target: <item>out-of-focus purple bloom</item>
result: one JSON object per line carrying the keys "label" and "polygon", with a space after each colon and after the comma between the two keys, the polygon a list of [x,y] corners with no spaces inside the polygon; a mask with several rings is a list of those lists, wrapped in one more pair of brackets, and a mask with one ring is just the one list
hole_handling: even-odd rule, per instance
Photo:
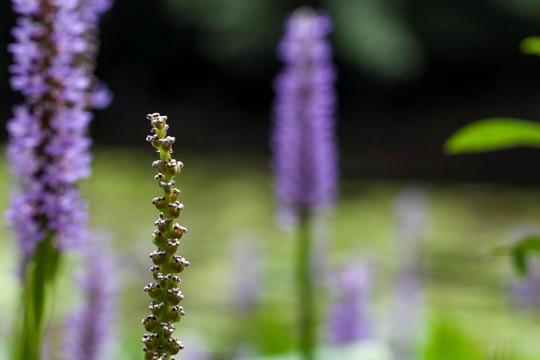
{"label": "out-of-focus purple bloom", "polygon": [[25,261],[31,257],[36,244],[49,235],[54,235],[55,243],[59,250],[69,248],[85,237],[86,205],[75,186],[78,181],[89,176],[91,155],[87,152],[91,142],[86,135],[88,122],[93,118],[88,110],[97,105],[103,107],[110,99],[102,89],[100,96],[92,96],[97,82],[93,75],[97,22],[100,16],[111,4],[111,0],[13,0],[13,9],[20,15],[12,32],[15,40],[8,48],[14,59],[14,64],[10,67],[12,88],[22,93],[26,99],[25,103],[14,108],[14,116],[8,123],[7,127],[10,137],[7,154],[14,180],[15,192],[6,215],[16,236]]}
{"label": "out-of-focus purple bloom", "polygon": [[83,276],[79,280],[79,285],[83,292],[85,303],[81,309],[77,309],[68,319],[65,326],[63,359],[68,360],[95,360],[112,358],[110,351],[110,346],[115,340],[114,328],[118,287],[115,275],[115,266],[110,247],[110,239],[107,233],[100,233],[92,236],[92,242],[88,241],[80,248],[83,258],[80,264],[84,272]]}
{"label": "out-of-focus purple bloom", "polygon": [[391,338],[391,344],[398,359],[403,360],[415,359],[414,349],[419,329],[418,325],[421,321],[422,295],[422,290],[419,278],[419,269],[418,265],[420,248],[427,216],[427,195],[422,189],[414,188],[409,188],[400,193],[396,201],[394,211],[398,238],[397,251],[399,255],[398,272],[393,295],[394,308],[392,313]]}
{"label": "out-of-focus purple bloom", "polygon": [[540,263],[535,259],[529,259],[527,266],[528,266],[527,279],[516,279],[514,276],[510,285],[513,303],[518,310],[529,310],[536,309],[540,303]]}
{"label": "out-of-focus purple bloom", "polygon": [[327,337],[330,344],[335,345],[344,345],[368,339],[373,336],[373,331],[371,321],[369,316],[370,310],[370,302],[372,282],[372,270],[370,266],[364,263],[352,263],[344,268],[331,283],[334,288],[334,294],[328,314],[327,329]]}
{"label": "out-of-focus purple bloom", "polygon": [[279,213],[283,221],[290,223],[295,221],[301,212],[328,208],[333,204],[337,190],[338,165],[337,152],[334,132],[335,122],[336,97],[334,86],[336,74],[332,62],[332,49],[326,38],[332,28],[331,21],[327,15],[309,8],[301,8],[293,13],[286,23],[283,37],[278,48],[278,55],[285,65],[275,80],[274,126],[271,144],[274,156],[273,164],[277,197],[280,205]]}
{"label": "out-of-focus purple bloom", "polygon": [[248,313],[256,307],[261,291],[262,286],[261,265],[261,253],[257,247],[252,242],[247,239],[241,239],[233,245],[232,254],[233,270],[234,274],[231,278],[233,282],[231,285],[232,291],[232,300],[234,305],[238,312],[243,313]]}
{"label": "out-of-focus purple bloom", "polygon": [[[507,287],[513,304],[517,310],[526,311],[537,308],[540,304],[540,264],[537,258],[531,257],[527,260],[527,278],[518,278],[513,268],[509,269],[510,275],[507,279]],[[526,237],[538,234],[538,229],[534,225],[526,223],[522,223],[514,226],[510,231],[509,238],[511,243],[515,243]]]}
{"label": "out-of-focus purple bloom", "polygon": [[206,343],[205,343],[204,339],[199,336],[195,335],[187,335],[185,338],[185,342],[189,345],[184,348],[182,352],[182,360],[209,360],[212,358]]}
{"label": "out-of-focus purple bloom", "polygon": [[424,190],[417,188],[408,188],[401,192],[398,196],[395,203],[394,212],[398,238],[400,239],[401,249],[410,249],[409,254],[416,259],[419,243],[422,238],[427,215],[427,196]]}

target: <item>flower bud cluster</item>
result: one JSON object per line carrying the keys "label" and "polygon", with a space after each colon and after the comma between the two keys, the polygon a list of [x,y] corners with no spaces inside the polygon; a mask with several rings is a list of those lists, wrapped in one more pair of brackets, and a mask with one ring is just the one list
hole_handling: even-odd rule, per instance
{"label": "flower bud cluster", "polygon": [[152,312],[141,321],[148,333],[143,336],[142,341],[144,345],[145,360],[173,360],[171,356],[176,354],[183,348],[183,344],[177,338],[172,336],[175,329],[174,323],[179,321],[185,314],[183,307],[179,305],[184,296],[178,287],[182,280],[176,275],[189,266],[189,262],[184,258],[176,253],[182,237],[188,230],[173,221],[180,216],[184,206],[178,200],[181,191],[174,188],[175,182],[174,177],[179,174],[183,166],[181,162],[171,158],[174,137],[167,136],[167,131],[169,127],[166,123],[167,117],[156,113],[147,115],[152,127],[152,134],[147,136],[147,141],[152,144],[160,155],[160,160],[153,161],[152,165],[159,173],[154,177],[157,183],[163,190],[163,195],[153,199],[152,202],[159,212],[158,217],[154,224],[157,228],[152,235],[152,240],[157,249],[150,254],[153,264],[150,270],[155,280],[143,288],[152,300],[149,308]]}

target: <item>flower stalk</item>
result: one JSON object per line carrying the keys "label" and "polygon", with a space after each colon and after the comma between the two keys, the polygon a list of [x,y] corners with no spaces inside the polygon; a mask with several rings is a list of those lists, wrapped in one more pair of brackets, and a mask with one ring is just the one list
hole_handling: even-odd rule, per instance
{"label": "flower stalk", "polygon": [[79,193],[77,186],[80,180],[89,176],[91,155],[88,151],[91,142],[86,133],[88,124],[92,117],[89,108],[105,107],[110,100],[110,94],[93,75],[98,19],[111,5],[111,0],[78,0],[68,1],[46,0],[12,0],[13,8],[18,17],[12,32],[15,42],[8,46],[15,62],[10,67],[12,89],[24,95],[25,103],[14,108],[14,117],[6,124],[10,137],[7,154],[14,180],[14,190],[6,216],[21,252],[20,273],[25,285],[22,302],[22,317],[15,341],[17,358],[23,360],[38,360],[41,355],[41,345],[55,279],[63,252],[77,247],[86,237],[86,203]]}
{"label": "flower stalk", "polygon": [[314,280],[312,274],[312,245],[310,233],[310,214],[305,212],[300,215],[298,227],[298,260],[297,277],[299,293],[300,311],[300,338],[299,340],[300,348],[305,360],[310,360],[314,358],[314,353],[316,341],[315,334],[315,305],[313,300],[314,290]]}
{"label": "flower stalk", "polygon": [[158,173],[155,177],[158,186],[162,188],[163,192],[162,196],[154,198],[152,202],[159,211],[158,218],[154,223],[157,228],[152,235],[152,242],[158,248],[149,255],[154,265],[150,269],[155,281],[148,284],[144,289],[152,299],[150,306],[151,314],[142,319],[142,324],[149,333],[145,334],[142,339],[145,360],[174,360],[171,356],[176,354],[185,346],[177,338],[172,336],[175,329],[175,325],[185,314],[183,307],[179,305],[184,297],[178,286],[181,281],[177,275],[190,265],[184,258],[176,254],[181,238],[188,230],[173,221],[179,217],[184,207],[178,200],[181,191],[174,187],[175,183],[174,179],[181,171],[183,164],[171,157],[172,151],[172,145],[175,141],[174,137],[167,136],[167,131],[169,127],[166,123],[168,117],[155,113],[146,115],[152,126],[152,134],[146,137],[160,155],[160,159],[153,162],[152,166],[157,169]]}
{"label": "flower stalk", "polygon": [[282,224],[297,226],[298,237],[297,276],[299,296],[299,346],[304,360],[313,360],[316,344],[316,314],[315,283],[313,277],[313,248],[312,223],[316,213],[331,209],[335,201],[338,174],[337,153],[334,134],[336,98],[334,87],[335,71],[332,61],[332,49],[326,38],[333,27],[330,18],[322,12],[304,7],[295,11],[286,22],[284,29],[284,35],[278,47],[278,56],[284,62],[284,67],[276,77],[274,84],[276,95],[274,103],[274,126],[271,143],[274,157],[273,164],[275,179],[276,196],[279,206],[278,216]]}

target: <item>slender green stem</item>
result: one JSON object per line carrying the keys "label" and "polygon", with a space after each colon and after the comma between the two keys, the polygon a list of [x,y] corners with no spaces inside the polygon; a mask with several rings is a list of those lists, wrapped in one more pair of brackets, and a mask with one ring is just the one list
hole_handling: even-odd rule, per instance
{"label": "slender green stem", "polygon": [[311,228],[310,215],[307,211],[303,211],[300,217],[298,232],[299,240],[298,247],[298,263],[297,274],[298,286],[300,293],[299,305],[300,323],[300,351],[304,360],[314,360],[315,341],[315,333],[314,308],[313,288],[312,265],[312,259]]}
{"label": "slender green stem", "polygon": [[45,315],[47,308],[51,303],[54,281],[58,268],[58,264],[60,257],[60,253],[55,249],[52,236],[50,234],[46,239],[38,244],[33,258],[29,264],[26,273],[26,278],[24,292],[23,296],[24,300],[23,306],[24,310],[23,317],[22,326],[18,340],[17,358],[21,360],[39,360],[41,355],[41,346],[44,333]]}

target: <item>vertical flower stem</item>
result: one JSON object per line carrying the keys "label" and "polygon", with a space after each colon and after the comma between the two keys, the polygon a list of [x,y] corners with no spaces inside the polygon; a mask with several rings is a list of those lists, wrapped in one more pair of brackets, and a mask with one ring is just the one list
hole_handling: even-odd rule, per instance
{"label": "vertical flower stem", "polygon": [[54,285],[54,281],[57,271],[60,258],[60,254],[53,244],[52,236],[48,235],[45,240],[39,243],[37,247],[33,258],[29,265],[26,277],[24,293],[24,311],[22,324],[17,351],[17,358],[21,360],[39,360],[41,353],[41,345],[43,337],[44,329],[43,325],[46,311],[50,304]]}
{"label": "vertical flower stem", "polygon": [[298,226],[298,235],[299,239],[298,244],[298,261],[297,276],[299,293],[300,335],[300,351],[304,360],[314,360],[315,338],[314,304],[313,293],[312,263],[311,224],[311,217],[309,211],[303,211],[300,216]]}

